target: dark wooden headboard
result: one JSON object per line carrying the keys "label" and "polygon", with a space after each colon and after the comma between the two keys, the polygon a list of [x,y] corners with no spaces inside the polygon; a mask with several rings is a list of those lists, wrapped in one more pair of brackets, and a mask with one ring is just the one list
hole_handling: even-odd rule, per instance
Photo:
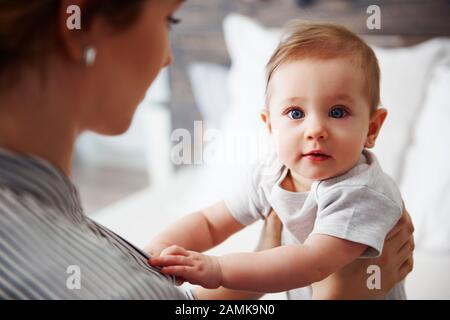
{"label": "dark wooden headboard", "polygon": [[[271,27],[281,27],[288,21],[295,18],[305,19],[315,21],[324,21],[342,24],[360,35],[369,36],[368,41],[381,46],[400,46],[411,45],[433,37],[444,36],[450,36],[450,0],[444,0],[319,0],[297,1],[311,5],[301,7],[293,0],[187,0],[176,16],[182,19],[182,23],[174,28],[171,39],[175,62],[170,68],[172,123],[175,129],[182,127],[192,131],[193,121],[201,119],[201,115],[196,108],[187,72],[187,66],[191,63],[197,61],[203,61],[227,65],[231,64],[226,48],[222,28],[223,17],[232,12],[239,13],[253,18],[264,26]],[[381,29],[369,30],[366,25],[366,21],[369,15],[366,11],[368,6],[377,4],[381,10]]]}

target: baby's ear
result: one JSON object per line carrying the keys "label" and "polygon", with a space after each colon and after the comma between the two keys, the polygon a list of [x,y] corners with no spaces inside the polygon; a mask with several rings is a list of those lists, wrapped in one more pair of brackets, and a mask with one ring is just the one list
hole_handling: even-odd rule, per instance
{"label": "baby's ear", "polygon": [[386,109],[382,108],[375,110],[370,120],[368,133],[366,139],[365,148],[373,148],[375,145],[375,143],[381,128],[388,114]]}
{"label": "baby's ear", "polygon": [[268,109],[267,108],[263,108],[260,112],[260,116],[262,121],[263,121],[267,128],[270,134],[272,133],[272,129],[270,119],[270,114]]}

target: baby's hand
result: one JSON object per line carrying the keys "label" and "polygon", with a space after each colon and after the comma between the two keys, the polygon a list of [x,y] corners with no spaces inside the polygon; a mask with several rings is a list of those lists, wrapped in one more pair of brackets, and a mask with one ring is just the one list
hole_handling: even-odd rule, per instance
{"label": "baby's hand", "polygon": [[172,244],[169,244],[161,242],[151,242],[150,244],[145,247],[144,251],[152,258],[160,256],[161,252],[165,249],[169,247]]}
{"label": "baby's hand", "polygon": [[205,255],[197,252],[187,250],[179,246],[173,245],[162,251],[159,257],[152,258],[150,261],[150,265],[162,267],[161,271],[165,274],[173,275],[177,277],[182,278],[191,283],[199,285],[205,288],[213,289],[220,287],[222,280],[222,273],[219,261],[217,257]]}

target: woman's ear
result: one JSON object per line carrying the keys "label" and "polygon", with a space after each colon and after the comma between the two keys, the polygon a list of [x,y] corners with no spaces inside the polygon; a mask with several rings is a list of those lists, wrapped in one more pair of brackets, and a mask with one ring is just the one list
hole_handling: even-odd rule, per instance
{"label": "woman's ear", "polygon": [[61,46],[64,53],[69,59],[75,62],[80,62],[83,58],[83,41],[82,36],[85,31],[86,26],[83,20],[85,18],[84,14],[85,0],[75,0],[73,1],[63,0],[60,5],[58,17],[58,33],[62,46]]}
{"label": "woman's ear", "polygon": [[268,109],[266,108],[265,108],[261,110],[260,113],[261,120],[263,121],[267,128],[270,135],[272,133],[272,129],[270,119],[270,114]]}
{"label": "woman's ear", "polygon": [[368,133],[367,135],[366,142],[364,147],[367,148],[373,148],[375,145],[375,143],[381,128],[387,116],[387,110],[383,108],[380,108],[375,111],[372,116],[370,120]]}
{"label": "woman's ear", "polygon": [[84,62],[85,58],[85,49],[88,47],[96,47],[99,38],[110,32],[110,27],[105,23],[104,19],[92,16],[87,12],[88,8],[87,3],[90,0],[62,0],[59,10],[58,27],[58,33],[62,45],[62,49],[67,58],[77,63]]}

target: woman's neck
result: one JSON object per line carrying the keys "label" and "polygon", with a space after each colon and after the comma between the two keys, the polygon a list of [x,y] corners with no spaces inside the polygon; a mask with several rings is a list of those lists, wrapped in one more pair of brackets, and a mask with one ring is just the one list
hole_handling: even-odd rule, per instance
{"label": "woman's neck", "polygon": [[0,146],[17,153],[37,156],[48,161],[70,177],[74,145],[78,132],[73,119],[68,111],[67,105],[71,101],[64,101],[63,96],[47,96],[39,85],[30,80],[21,84],[6,94],[0,95]]}
{"label": "woman's neck", "polygon": [[17,153],[37,156],[48,161],[68,176],[71,174],[72,158],[74,147],[75,135],[67,130],[55,130],[54,126],[49,122],[48,125],[40,123],[43,128],[38,128],[39,122],[33,123],[27,126],[25,122],[18,124],[14,120],[14,118],[8,117],[8,120],[12,120],[9,124],[5,125],[3,115],[0,115],[0,147],[4,148]]}

